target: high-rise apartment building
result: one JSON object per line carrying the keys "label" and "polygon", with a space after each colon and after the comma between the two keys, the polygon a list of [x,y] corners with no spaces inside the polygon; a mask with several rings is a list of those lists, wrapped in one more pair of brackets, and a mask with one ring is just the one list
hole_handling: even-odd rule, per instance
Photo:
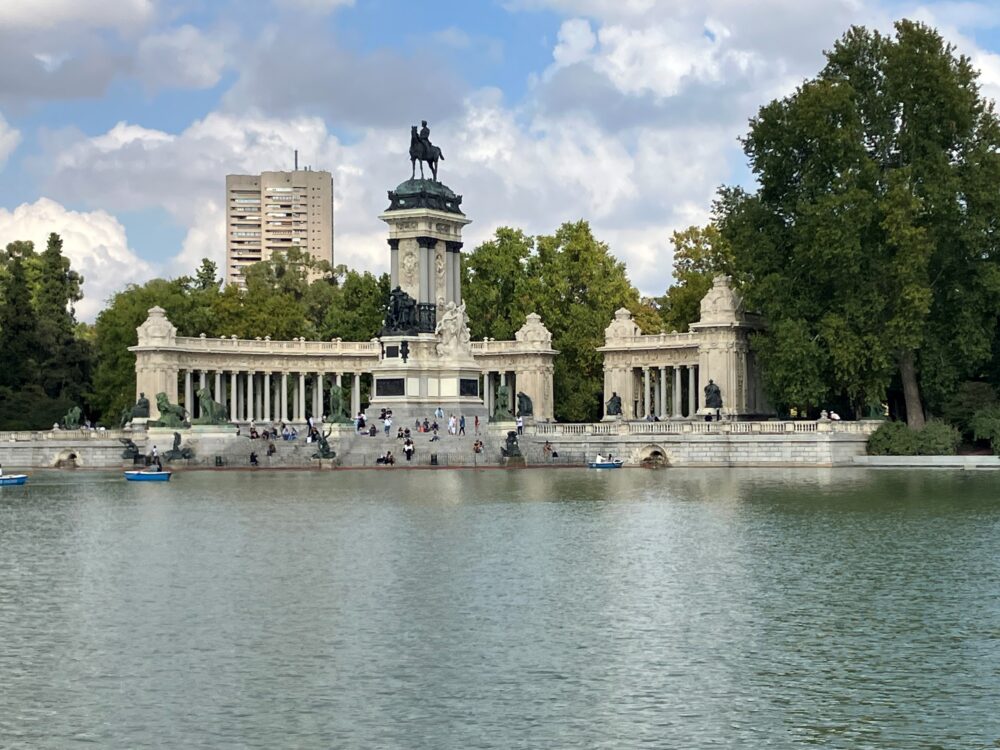
{"label": "high-rise apartment building", "polygon": [[313,256],[333,263],[333,191],[330,171],[297,170],[288,172],[263,172],[259,175],[226,175],[226,283],[244,284],[243,269],[258,261],[267,260],[275,253],[296,247]]}

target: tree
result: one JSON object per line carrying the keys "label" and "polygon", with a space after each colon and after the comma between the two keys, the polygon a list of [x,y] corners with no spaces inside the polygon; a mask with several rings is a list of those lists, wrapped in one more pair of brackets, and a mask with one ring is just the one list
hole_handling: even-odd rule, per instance
{"label": "tree", "polygon": [[494,238],[481,244],[471,253],[463,257],[463,299],[466,304],[471,336],[475,339],[489,337],[505,340],[513,339],[516,331],[524,324],[525,316],[533,310],[541,291],[537,279],[531,276],[528,269],[528,261],[534,251],[534,239],[518,229],[501,227],[496,230]]}
{"label": "tree", "polygon": [[901,383],[910,427],[924,425],[924,398],[939,404],[960,381],[987,364],[996,332],[996,308],[1000,298],[996,218],[1000,213],[1000,131],[992,104],[981,99],[973,67],[932,29],[911,21],[900,21],[892,38],[856,26],[834,45],[823,71],[787,98],[767,104],[752,121],[744,146],[760,188],[753,194],[735,188],[721,191],[715,214],[723,236],[733,249],[734,265],[750,306],[763,312],[773,328],[754,342],[775,402],[817,406],[830,395],[847,398],[857,411],[873,400],[883,400],[894,377]]}
{"label": "tree", "polygon": [[15,391],[35,381],[38,375],[38,366],[35,354],[37,319],[31,303],[31,295],[25,268],[25,253],[33,250],[29,242],[26,249],[21,243],[12,243],[8,248],[4,259],[5,279],[0,307],[0,350],[3,354],[4,365],[0,369],[0,385]]}
{"label": "tree", "polygon": [[390,279],[386,273],[378,277],[369,272],[362,273],[339,266],[336,270],[338,284],[334,288],[334,293],[325,309],[321,325],[321,339],[331,339],[337,337],[347,341],[367,341],[378,335],[382,326],[390,290]]}
{"label": "tree", "polygon": [[699,321],[701,300],[712,287],[714,277],[721,273],[731,273],[731,250],[717,227],[711,223],[703,227],[692,226],[672,234],[671,241],[674,247],[673,262],[673,274],[674,282],[668,289],[665,295],[657,300],[665,328],[670,331],[687,332],[691,323]]}
{"label": "tree", "polygon": [[625,307],[633,312],[639,325],[658,325],[650,311],[640,304],[638,292],[628,280],[624,265],[612,256],[607,245],[595,239],[587,221],[563,224],[552,236],[542,236],[537,239],[537,252],[528,260],[527,273],[539,291],[535,300],[537,311],[553,335],[553,347],[560,352],[555,361],[555,412],[558,419],[569,421],[591,421],[600,417],[603,392],[603,355],[596,349],[604,343],[603,333],[618,308]]}

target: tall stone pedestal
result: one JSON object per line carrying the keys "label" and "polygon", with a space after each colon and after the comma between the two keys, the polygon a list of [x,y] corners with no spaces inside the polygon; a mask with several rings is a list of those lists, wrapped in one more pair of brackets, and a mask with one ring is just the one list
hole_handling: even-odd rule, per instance
{"label": "tall stone pedestal", "polygon": [[441,339],[433,334],[419,334],[415,336],[398,336],[388,335],[381,338],[383,354],[378,366],[373,369],[374,391],[368,412],[370,416],[377,416],[382,409],[392,409],[395,424],[404,426],[416,419],[431,418],[439,406],[446,415],[465,415],[467,422],[477,415],[484,422],[487,416],[481,393],[481,372],[470,353],[440,351]]}

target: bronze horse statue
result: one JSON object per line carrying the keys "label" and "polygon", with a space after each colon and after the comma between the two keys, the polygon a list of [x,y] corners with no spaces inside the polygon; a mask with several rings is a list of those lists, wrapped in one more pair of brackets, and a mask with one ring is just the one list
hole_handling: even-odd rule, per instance
{"label": "bronze horse statue", "polygon": [[437,177],[438,160],[445,160],[440,148],[424,142],[418,134],[416,126],[411,126],[411,141],[409,152],[411,163],[411,179],[415,179],[416,163],[420,162],[421,179],[424,179],[423,163],[427,162],[432,172],[432,178],[436,183]]}

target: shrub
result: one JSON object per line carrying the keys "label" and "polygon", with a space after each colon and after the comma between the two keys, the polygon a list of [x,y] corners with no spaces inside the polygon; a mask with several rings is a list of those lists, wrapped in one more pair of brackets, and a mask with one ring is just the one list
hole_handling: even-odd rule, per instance
{"label": "shrub", "polygon": [[869,455],[911,456],[916,455],[955,455],[962,436],[955,427],[940,421],[932,420],[921,430],[912,430],[904,422],[885,422],[868,438],[867,451]]}
{"label": "shrub", "polygon": [[927,422],[924,428],[916,432],[917,438],[917,455],[955,455],[961,440],[961,434],[957,428],[945,422],[937,420],[932,420]]}
{"label": "shrub", "polygon": [[991,405],[976,411],[969,423],[974,436],[978,440],[989,440],[994,454],[1000,454],[1000,405]]}
{"label": "shrub", "polygon": [[885,422],[874,432],[870,435],[867,444],[867,454],[872,455],[915,455],[916,449],[916,433],[908,428],[904,422]]}

